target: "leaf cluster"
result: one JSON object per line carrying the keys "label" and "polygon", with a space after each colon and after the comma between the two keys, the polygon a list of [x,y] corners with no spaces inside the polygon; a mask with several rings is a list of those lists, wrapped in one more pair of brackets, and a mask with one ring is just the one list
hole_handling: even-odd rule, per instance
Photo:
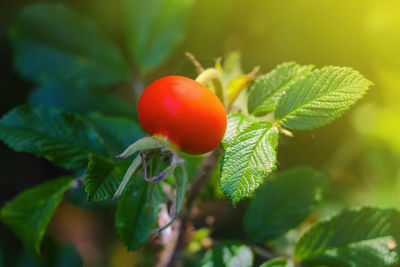
{"label": "leaf cluster", "polygon": [[[29,106],[21,106],[12,110],[0,120],[0,139],[15,151],[26,152],[42,157],[63,168],[85,174],[80,177],[60,177],[22,192],[0,209],[0,219],[14,231],[31,254],[38,255],[47,227],[66,191],[75,189],[83,180],[88,202],[104,201],[116,205],[115,226],[120,237],[129,250],[134,250],[146,243],[156,227],[161,207],[165,201],[164,186],[169,187],[171,178],[162,183],[148,183],[141,177],[140,168],[135,171],[118,201],[112,199],[129,167],[129,161],[114,158],[124,150],[130,155],[137,153],[130,145],[144,135],[129,104],[111,94],[104,88],[130,81],[132,69],[143,74],[149,73],[165,61],[183,39],[188,13],[194,0],[153,0],[139,1],[123,0],[128,59],[124,56],[125,52],[100,32],[95,23],[68,7],[57,3],[36,4],[25,8],[20,14],[10,32],[15,54],[15,67],[25,78],[34,82],[37,87],[29,97]],[[276,172],[280,134],[292,135],[294,131],[312,130],[330,123],[341,116],[366,93],[371,83],[357,71],[350,68],[329,66],[317,69],[312,65],[302,66],[294,62],[280,64],[270,72],[255,79],[253,75],[245,75],[239,65],[240,55],[233,52],[223,64],[217,62],[215,68],[221,77],[219,82],[212,80],[207,84],[223,101],[228,110],[232,110],[239,100],[247,107],[241,112],[229,113],[226,133],[221,143],[224,151],[217,176],[221,190],[235,204],[244,199],[250,197],[243,221],[246,240],[219,242],[205,252],[198,264],[205,266],[253,266],[260,253],[270,259],[260,266],[389,266],[399,263],[399,248],[400,236],[400,214],[397,210],[371,207],[347,210],[315,224],[297,240],[292,254],[271,258],[262,251],[264,245],[283,236],[309,218],[320,202],[329,183],[327,174],[306,165]],[[175,219],[183,203],[186,181],[183,168],[176,171],[176,208],[172,215]],[[199,160],[188,157],[189,173],[193,177]],[[166,169],[162,162],[154,163],[149,168],[154,172]]]}
{"label": "leaf cluster", "polygon": [[[303,66],[293,62],[289,62],[279,65],[270,72],[256,79],[249,89],[247,106],[248,114],[234,113],[229,115],[226,134],[222,142],[225,152],[222,166],[221,189],[234,203],[251,195],[276,167],[279,132],[293,135],[287,130],[311,130],[327,124],[341,116],[345,111],[365,94],[371,83],[357,71],[347,67],[336,67],[330,66],[312,70],[313,66],[309,65]],[[268,113],[273,114],[273,121],[268,120]]]}
{"label": "leaf cluster", "polygon": [[[84,182],[88,202],[110,201],[121,181],[129,165],[123,160],[115,160],[116,156],[132,143],[143,136],[142,130],[136,119],[136,112],[131,104],[112,94],[109,88],[116,85],[123,88],[132,81],[132,73],[146,74],[158,67],[170,57],[175,49],[181,42],[185,33],[187,16],[193,4],[192,0],[165,1],[153,0],[146,1],[126,0],[119,3],[125,12],[119,28],[127,29],[123,38],[128,51],[118,45],[101,31],[97,24],[91,19],[62,3],[38,3],[26,6],[19,14],[10,30],[10,37],[14,52],[14,66],[21,75],[35,84],[36,88],[30,95],[28,101],[29,106],[21,106],[12,110],[0,120],[0,139],[15,151],[27,152],[44,158],[63,168],[79,173],[85,173],[82,177],[61,177],[23,192],[4,206],[1,211],[1,218],[16,234],[32,254],[39,254],[41,242],[51,218],[66,191]],[[155,227],[160,204],[163,200],[163,194],[158,186],[149,191],[149,185],[136,177],[127,188],[126,193],[117,205],[116,226],[121,238],[130,249],[136,248],[147,240],[150,231]],[[127,208],[147,202],[149,198],[153,200],[151,206],[137,210],[135,214],[124,212]],[[130,220],[138,220],[142,222],[132,225]],[[135,88],[137,93],[144,88]]]}

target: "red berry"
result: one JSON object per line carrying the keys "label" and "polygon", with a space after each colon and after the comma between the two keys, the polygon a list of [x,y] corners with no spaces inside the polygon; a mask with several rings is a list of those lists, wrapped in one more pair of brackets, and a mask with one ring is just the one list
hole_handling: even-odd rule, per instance
{"label": "red berry", "polygon": [[206,153],[214,149],[221,141],[225,133],[227,122],[227,116],[223,105],[216,95],[211,92],[207,87],[191,79],[180,76],[168,76],[155,81],[148,86],[143,93],[139,101],[138,108],[139,119],[144,129],[151,135],[166,137],[184,152],[192,154],[201,154]]}

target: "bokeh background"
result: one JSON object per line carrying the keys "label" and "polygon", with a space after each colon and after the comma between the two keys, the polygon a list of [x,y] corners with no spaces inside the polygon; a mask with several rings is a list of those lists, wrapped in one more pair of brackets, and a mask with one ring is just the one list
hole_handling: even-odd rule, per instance
{"label": "bokeh background", "polygon": [[[349,66],[358,70],[375,84],[364,98],[340,119],[329,125],[313,131],[296,132],[294,138],[282,138],[278,153],[279,170],[300,164],[307,164],[328,172],[331,177],[331,183],[323,203],[318,210],[318,216],[327,216],[343,208],[367,204],[400,209],[400,2],[396,0],[221,0],[196,0],[187,15],[186,32],[182,41],[164,61],[153,70],[144,74],[132,73],[132,77],[140,76],[144,86],[160,76],[180,74],[194,78],[196,74],[192,65],[184,56],[185,51],[192,52],[204,66],[212,66],[216,59],[233,50],[241,51],[244,72],[250,72],[255,65],[261,66],[261,73],[265,73],[283,61],[295,61],[301,64],[315,64],[318,68],[327,65]],[[127,266],[138,261],[137,253],[128,253],[115,236],[110,213],[96,207],[86,207],[79,192],[70,198],[79,203],[80,208],[65,202],[60,208],[49,230],[56,239],[73,245],[85,253],[84,260],[87,266]],[[6,114],[13,107],[27,102],[36,85],[19,74],[14,65],[14,51],[9,36],[9,31],[23,7],[39,2],[25,0],[13,1],[1,0],[0,5],[0,115]],[[25,153],[16,153],[0,143],[0,206],[23,190],[67,172],[42,159]],[[66,1],[48,1],[63,3],[95,22],[106,37],[120,46],[125,57],[129,54],[124,37],[122,0],[110,1],[106,0]],[[0,224],[0,266],[3,258],[6,267],[24,263],[30,265],[34,262],[24,251],[20,243],[4,225]],[[240,236],[240,224],[233,219],[240,216],[240,206],[234,210],[224,199],[203,204],[210,215],[216,207],[226,206],[228,211],[225,217],[215,223],[224,226],[216,235],[225,236],[236,232]],[[131,90],[138,81],[134,78],[129,82],[110,88],[112,93],[128,102],[134,114],[137,93]],[[60,257],[73,258],[74,253],[66,249]]]}

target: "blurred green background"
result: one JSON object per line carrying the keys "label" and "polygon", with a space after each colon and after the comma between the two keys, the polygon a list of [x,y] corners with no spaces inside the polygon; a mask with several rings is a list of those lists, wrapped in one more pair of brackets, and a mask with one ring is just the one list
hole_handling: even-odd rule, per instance
{"label": "blurred green background", "polygon": [[[332,124],[313,131],[295,132],[295,138],[283,138],[278,151],[278,169],[282,170],[298,164],[309,165],[328,172],[331,176],[331,184],[319,211],[319,216],[326,216],[342,208],[367,204],[400,208],[400,68],[400,2],[396,0],[286,0],[196,0],[187,14],[186,35],[162,63],[150,71],[140,72],[134,65],[130,80],[113,86],[110,90],[116,96],[125,99],[130,105],[126,113],[135,116],[135,94],[132,89],[137,84],[139,75],[144,86],[160,76],[180,74],[194,78],[196,74],[192,65],[184,56],[185,51],[192,52],[204,66],[212,66],[218,57],[224,57],[229,51],[237,50],[241,51],[244,71],[249,73],[255,65],[260,65],[262,73],[266,73],[276,65],[285,61],[295,61],[301,64],[315,64],[317,68],[327,65],[349,66],[358,70],[375,84],[361,102]],[[84,259],[87,265],[129,266],[126,262],[134,262],[135,253],[127,253],[109,230],[112,220],[107,213],[94,209],[83,211],[65,203],[52,223],[53,235],[65,242],[78,244],[78,250],[87,253]],[[38,1],[10,1],[2,0],[0,6],[0,114],[4,114],[13,107],[27,102],[36,85],[21,76],[15,69],[13,48],[9,36],[10,28],[23,8]],[[1,169],[0,184],[0,206],[23,190],[66,172],[42,159],[23,153],[12,152],[4,144],[0,144]],[[96,23],[103,35],[121,47],[123,56],[128,58],[130,53],[125,38],[122,0],[111,1],[103,0],[67,1],[60,1]],[[28,262],[19,242],[4,226],[0,224],[0,240],[3,257],[6,263],[13,264],[24,259]],[[234,232],[241,227],[232,222],[219,222],[230,227],[225,231]],[[239,208],[229,208],[231,219],[241,212]],[[174,27],[164,34],[174,34]],[[227,205],[223,199],[217,205]],[[220,236],[228,235],[221,230]]]}

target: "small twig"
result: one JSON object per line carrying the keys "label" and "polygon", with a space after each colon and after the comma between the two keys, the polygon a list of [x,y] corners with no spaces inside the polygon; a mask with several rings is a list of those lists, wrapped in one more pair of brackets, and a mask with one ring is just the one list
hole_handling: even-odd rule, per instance
{"label": "small twig", "polygon": [[203,72],[204,70],[204,69],[200,63],[201,62],[197,61],[193,54],[192,54],[189,52],[185,52],[185,56],[191,61],[195,68],[197,73],[199,74]]}
{"label": "small twig", "polygon": [[258,72],[259,72],[260,68],[260,66],[255,66],[252,71],[248,74],[251,78],[252,76],[252,79],[255,79]]}

